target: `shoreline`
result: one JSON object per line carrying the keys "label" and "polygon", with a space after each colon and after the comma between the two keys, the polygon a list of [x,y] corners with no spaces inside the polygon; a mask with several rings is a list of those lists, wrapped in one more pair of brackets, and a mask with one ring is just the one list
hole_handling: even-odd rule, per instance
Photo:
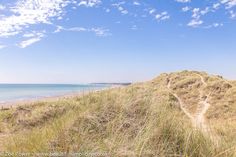
{"label": "shoreline", "polygon": [[31,98],[19,100],[8,101],[6,102],[0,103],[0,110],[4,110],[17,107],[19,106],[32,104],[37,102],[54,101],[58,101],[62,99],[72,98],[77,97],[79,97],[90,94],[91,93],[99,92],[112,89],[115,88],[124,87],[124,85],[115,85],[101,89],[92,90],[86,91],[82,91],[66,93],[61,95],[47,96],[42,97],[38,98]]}

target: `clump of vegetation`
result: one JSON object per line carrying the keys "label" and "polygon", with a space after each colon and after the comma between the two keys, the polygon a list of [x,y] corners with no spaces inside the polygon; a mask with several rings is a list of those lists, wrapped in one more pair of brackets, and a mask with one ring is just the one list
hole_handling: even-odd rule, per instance
{"label": "clump of vegetation", "polygon": [[[174,81],[170,89],[178,93],[185,103],[194,106],[199,100],[199,89],[208,90],[208,88],[203,86],[198,75],[202,75],[207,83],[208,77],[205,73],[183,71],[185,72],[170,74],[164,74],[154,80],[144,83],[133,84],[127,87],[121,87],[93,93],[72,98],[65,98],[60,100],[49,102],[38,102],[6,111],[0,111],[0,129],[3,124],[6,128],[4,132],[0,133],[0,138],[4,135],[5,140],[4,144],[0,139],[0,150],[14,152],[29,152],[33,153],[46,152],[85,153],[105,152],[107,156],[161,156],[165,157],[174,156],[208,157],[223,156],[235,156],[235,141],[233,135],[234,130],[228,127],[236,127],[228,125],[221,129],[215,124],[216,133],[220,133],[221,142],[216,144],[212,139],[204,134],[201,130],[194,127],[189,119],[181,109],[178,100],[167,87],[170,80]],[[235,93],[233,90],[227,94]],[[186,94],[183,90],[187,90]],[[230,105],[235,106],[235,104]]]}

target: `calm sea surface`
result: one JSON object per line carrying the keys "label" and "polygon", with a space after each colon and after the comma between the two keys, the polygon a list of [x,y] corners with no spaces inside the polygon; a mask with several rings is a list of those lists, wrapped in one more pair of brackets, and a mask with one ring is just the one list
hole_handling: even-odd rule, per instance
{"label": "calm sea surface", "polygon": [[80,85],[76,85],[56,84],[0,84],[0,104],[13,101],[24,100],[34,99],[47,97],[56,96],[73,93],[90,91],[107,88],[110,86],[108,85],[97,84]]}

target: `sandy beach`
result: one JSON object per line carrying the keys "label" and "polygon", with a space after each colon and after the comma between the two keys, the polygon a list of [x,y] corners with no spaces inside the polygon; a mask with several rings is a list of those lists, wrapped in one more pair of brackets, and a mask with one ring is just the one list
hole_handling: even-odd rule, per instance
{"label": "sandy beach", "polygon": [[79,97],[84,96],[91,93],[94,93],[102,91],[107,90],[114,88],[118,88],[123,86],[125,85],[111,85],[113,86],[102,89],[92,90],[89,91],[73,92],[60,95],[52,96],[48,96],[37,98],[25,99],[21,100],[9,101],[1,103],[0,104],[0,110],[6,110],[10,108],[14,108],[23,105],[27,105],[32,104],[38,102],[58,101],[64,99],[76,97]]}

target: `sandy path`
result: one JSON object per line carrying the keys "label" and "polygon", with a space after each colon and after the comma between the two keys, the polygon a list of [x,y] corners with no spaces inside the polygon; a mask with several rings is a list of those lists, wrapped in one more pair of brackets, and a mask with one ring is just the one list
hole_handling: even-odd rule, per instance
{"label": "sandy path", "polygon": [[[203,90],[200,90],[200,99],[201,101],[199,102],[196,114],[196,127],[200,128],[204,133],[208,135],[213,142],[217,145],[219,145],[220,139],[220,137],[213,131],[211,129],[207,123],[206,120],[205,115],[208,110],[209,109],[211,105],[208,101],[210,97],[211,93],[208,93],[208,95],[204,95],[203,92]],[[198,74],[198,75],[201,79],[201,81],[206,88],[207,84],[202,76]],[[202,99],[204,100],[201,100]]]}
{"label": "sandy path", "polygon": [[196,123],[195,125],[199,128],[201,128],[204,132],[208,132],[209,131],[208,127],[206,123],[205,117],[205,113],[206,113],[210,106],[210,104],[208,102],[208,96],[204,99],[206,100],[201,100],[198,105],[198,106],[195,117],[195,123]]}
{"label": "sandy path", "polygon": [[[172,94],[176,97],[180,105],[181,110],[188,116],[192,123],[192,124],[194,127],[199,129],[206,135],[217,145],[218,145],[220,138],[212,131],[207,123],[205,118],[205,114],[206,114],[211,105],[208,101],[211,94],[205,95],[203,89],[199,89],[200,95],[199,94],[200,100],[195,114],[192,114],[184,107],[187,106],[177,94],[173,92],[173,91],[171,88],[171,80],[169,80],[167,87]],[[203,85],[205,88],[207,85],[202,75],[197,74],[200,78]]]}
{"label": "sandy path", "polygon": [[[198,103],[198,107],[196,113],[197,114],[192,114],[184,107],[187,106],[177,94],[172,91],[171,86],[171,79],[168,83],[167,87],[171,92],[177,99],[180,104],[180,107],[183,112],[188,116],[192,123],[194,127],[201,129],[203,132],[207,132],[209,131],[208,127],[206,123],[205,117],[205,113],[206,113],[210,106],[210,104],[208,102],[208,97],[210,96],[205,96],[204,100],[202,100]],[[200,77],[201,81],[204,86],[207,86],[207,84],[204,80],[204,79],[201,75],[197,75]],[[201,100],[204,96],[203,92],[204,91],[200,90],[200,98]]]}
{"label": "sandy path", "polygon": [[171,87],[171,81],[169,81],[167,87],[176,98],[178,101],[180,105],[181,110],[187,115],[192,122],[193,124],[195,120],[193,119],[195,119],[193,115],[188,111],[187,110],[184,106],[186,106],[183,102],[181,98],[176,94],[172,92]]}
{"label": "sandy path", "polygon": [[[205,132],[209,132],[209,129],[207,123],[206,125],[205,114],[211,105],[208,103],[209,95],[205,96],[203,90],[200,90],[200,102],[199,102],[195,117],[196,122],[196,126],[199,128],[201,128],[201,130]],[[207,84],[204,79],[202,75],[197,74],[200,78],[202,83],[206,88]]]}

